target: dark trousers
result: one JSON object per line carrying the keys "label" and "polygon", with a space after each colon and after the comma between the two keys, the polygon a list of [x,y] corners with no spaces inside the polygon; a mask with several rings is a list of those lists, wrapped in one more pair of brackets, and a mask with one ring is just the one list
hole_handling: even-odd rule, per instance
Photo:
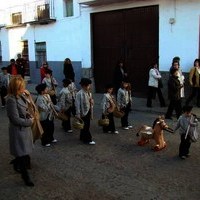
{"label": "dark trousers", "polygon": [[186,101],[186,105],[190,105],[189,104],[194,97],[197,96],[197,106],[200,107],[200,88],[198,87],[192,87],[192,92]]}
{"label": "dark trousers", "polygon": [[127,105],[127,106],[122,109],[122,110],[125,114],[124,115],[121,119],[121,123],[122,127],[126,127],[129,125],[128,121],[128,117],[130,110],[130,104]]}
{"label": "dark trousers", "polygon": [[86,116],[80,118],[84,121],[84,125],[83,129],[80,130],[80,140],[84,142],[84,143],[88,143],[92,141],[92,137],[90,131],[90,124],[91,116],[91,112],[89,111]]}
{"label": "dark trousers", "polygon": [[41,141],[42,145],[45,145],[51,143],[54,139],[53,135],[54,133],[54,122],[53,120],[45,119],[47,120],[40,121],[44,132],[42,136]]}
{"label": "dark trousers", "polygon": [[65,115],[69,116],[68,117],[68,120],[63,120],[62,122],[62,126],[65,131],[71,130],[71,106],[69,109],[65,111]]}
{"label": "dark trousers", "polygon": [[181,142],[179,148],[179,156],[185,156],[189,154],[189,149],[191,145],[189,134],[185,140],[185,134],[182,134],[181,137]]}
{"label": "dark trousers", "polygon": [[[113,113],[110,113],[107,115],[106,116],[109,120],[109,125],[107,126],[103,126],[103,132],[105,132],[105,133],[109,131],[115,132],[113,131],[117,130],[115,128],[114,118]],[[105,118],[105,115],[102,115],[102,119],[104,119]]]}
{"label": "dark trousers", "polygon": [[157,93],[159,100],[161,108],[162,107],[166,106],[165,105],[165,101],[162,94],[161,88],[157,88],[149,86],[148,89],[147,104],[148,107],[151,107],[152,105],[152,99],[155,99]]}
{"label": "dark trousers", "polygon": [[50,95],[51,100],[54,105],[58,104],[57,103],[57,99],[56,95]]}
{"label": "dark trousers", "polygon": [[182,113],[181,99],[179,100],[170,100],[170,101],[167,112],[165,116],[167,117],[165,118],[171,118],[173,113],[173,110],[175,110],[177,119],[179,118]]}
{"label": "dark trousers", "polygon": [[3,86],[1,88],[1,98],[2,106],[5,106],[6,103],[5,98],[7,94],[7,88]]}

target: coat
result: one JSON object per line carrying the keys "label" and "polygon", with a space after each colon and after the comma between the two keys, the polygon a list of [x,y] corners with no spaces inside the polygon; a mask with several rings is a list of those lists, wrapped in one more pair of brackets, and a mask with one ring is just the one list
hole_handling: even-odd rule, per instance
{"label": "coat", "polygon": [[[192,67],[189,74],[189,82],[192,87],[200,87],[200,83],[199,78],[200,80],[200,75],[196,67]],[[195,79],[195,85],[193,85],[193,75]]]}
{"label": "coat", "polygon": [[30,154],[32,152],[33,146],[33,140],[32,133],[31,129],[32,121],[28,112],[27,113],[28,107],[28,106],[27,102],[22,99],[22,97],[18,97],[11,95],[7,97],[7,102],[6,107],[7,111],[7,115],[9,119],[9,139],[10,151],[11,155],[16,156],[14,157],[19,157]]}
{"label": "coat", "polygon": [[172,76],[169,77],[168,86],[168,98],[171,100],[180,100],[181,96],[181,92],[180,91],[182,87],[178,78],[178,77],[172,75]]}
{"label": "coat", "polygon": [[64,74],[66,79],[70,79],[73,83],[74,82],[75,76],[74,70],[72,64],[64,64],[63,71]]}

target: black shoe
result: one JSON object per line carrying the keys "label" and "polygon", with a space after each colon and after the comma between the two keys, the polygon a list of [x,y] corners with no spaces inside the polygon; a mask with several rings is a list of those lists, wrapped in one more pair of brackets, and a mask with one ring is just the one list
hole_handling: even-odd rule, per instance
{"label": "black shoe", "polygon": [[33,187],[34,185],[34,184],[30,179],[29,175],[27,171],[24,171],[22,174],[22,179],[23,179],[26,186]]}

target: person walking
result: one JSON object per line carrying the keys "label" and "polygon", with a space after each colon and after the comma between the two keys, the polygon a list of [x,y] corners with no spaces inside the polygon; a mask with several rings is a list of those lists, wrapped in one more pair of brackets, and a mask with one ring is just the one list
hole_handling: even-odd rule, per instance
{"label": "person walking", "polygon": [[26,64],[25,60],[21,57],[21,54],[17,54],[16,65],[18,66],[19,72],[22,77],[23,78],[24,78],[26,69],[25,68],[25,64]]}
{"label": "person walking", "polygon": [[192,91],[190,95],[187,99],[186,101],[186,105],[190,105],[189,104],[195,96],[197,96],[197,100],[196,103],[197,107],[200,107],[200,59],[195,59],[194,64],[194,66],[190,69],[189,78],[189,83],[192,88]]}
{"label": "person walking", "polygon": [[[193,114],[192,113],[192,106],[184,106],[183,109],[183,113],[179,118],[176,126],[174,130],[175,131],[179,129],[179,132],[181,141],[179,147],[179,156],[181,159],[185,159],[190,156],[189,151],[191,145],[191,141],[189,132],[187,133],[188,128],[188,126],[197,127],[198,125],[198,121],[197,117]],[[193,120],[190,119],[192,118]]]}
{"label": "person walking", "polygon": [[78,92],[77,92],[75,101],[76,109],[76,117],[82,119],[84,123],[84,125],[83,129],[80,130],[80,139],[83,143],[91,145],[94,145],[95,143],[96,142],[92,140],[92,136],[90,132],[90,121],[93,117],[93,110],[94,100],[93,100],[91,92],[90,93],[91,87],[91,80],[87,78],[82,78],[80,82],[81,88],[82,89]]}
{"label": "person walking", "polygon": [[122,82],[121,86],[118,91],[117,94],[117,105],[119,109],[120,110],[124,112],[124,116],[121,119],[121,123],[122,127],[124,130],[128,130],[132,128],[132,124],[131,126],[128,121],[128,117],[131,107],[132,99],[131,95],[131,91],[129,89],[129,82],[125,78]]}
{"label": "person walking", "polygon": [[36,99],[36,104],[38,108],[40,115],[40,122],[44,131],[42,135],[41,140],[42,145],[46,147],[50,147],[51,145],[51,143],[57,143],[57,141],[58,140],[54,139],[54,109],[55,109],[50,97],[48,93],[47,95],[48,89],[46,85],[47,84],[40,84],[35,87],[37,88],[35,88],[38,93],[38,95]]}
{"label": "person walking", "polygon": [[159,100],[160,104],[160,107],[165,107],[165,101],[162,94],[161,88],[163,87],[162,82],[162,77],[158,69],[158,67],[157,63],[154,63],[152,68],[150,69],[149,73],[148,90],[147,103],[147,107],[152,107],[152,99],[155,99],[157,93],[158,95]]}
{"label": "person walking", "polygon": [[178,69],[174,68],[171,70],[171,74],[168,81],[168,97],[170,101],[167,111],[166,115],[165,113],[165,118],[168,119],[172,119],[173,110],[175,109],[177,119],[179,118],[182,113],[181,98],[181,96],[180,91],[183,86],[184,85],[181,85],[179,80],[178,77],[178,73],[179,73]]}
{"label": "person walking", "polygon": [[33,138],[31,129],[31,125],[33,124],[34,119],[28,111],[28,103],[24,94],[25,90],[25,83],[23,77],[15,77],[10,80],[8,91],[8,95],[6,99],[6,106],[7,114],[9,121],[9,138],[10,152],[15,158],[12,162],[14,170],[21,173],[21,176],[27,186],[34,186],[34,184],[31,180],[27,168],[30,168],[30,158],[29,154],[31,154],[33,149]]}
{"label": "person walking", "polygon": [[120,131],[116,130],[115,125],[113,113],[116,106],[116,100],[115,100],[113,95],[112,95],[114,87],[112,84],[107,84],[105,88],[106,91],[103,96],[102,103],[102,118],[103,120],[106,116],[109,120],[109,125],[107,126],[103,126],[103,132],[106,133],[112,133],[119,134],[119,132]]}

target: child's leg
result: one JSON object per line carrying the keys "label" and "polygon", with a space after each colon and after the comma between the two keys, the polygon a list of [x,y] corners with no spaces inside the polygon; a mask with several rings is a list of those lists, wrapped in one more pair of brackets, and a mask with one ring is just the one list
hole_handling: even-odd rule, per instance
{"label": "child's leg", "polygon": [[181,142],[179,148],[179,154],[180,158],[182,156],[187,156],[189,154],[189,150],[190,146],[191,145],[189,135],[185,140],[185,134],[184,134],[182,135],[181,136]]}
{"label": "child's leg", "polygon": [[128,117],[129,111],[129,107],[128,106],[123,110],[125,114],[124,115],[121,119],[121,123],[122,127],[128,127]]}

